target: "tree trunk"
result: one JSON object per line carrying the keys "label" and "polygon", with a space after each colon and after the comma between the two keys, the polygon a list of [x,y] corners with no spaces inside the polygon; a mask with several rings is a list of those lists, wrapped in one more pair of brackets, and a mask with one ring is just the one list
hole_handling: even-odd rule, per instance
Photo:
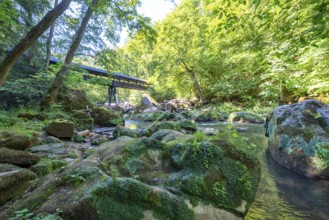
{"label": "tree trunk", "polygon": [[192,71],[191,73],[190,71],[192,79],[194,83],[195,87],[197,90],[198,94],[200,98],[201,105],[205,104],[204,103],[204,100],[199,84],[194,72]]}
{"label": "tree trunk", "polygon": [[18,58],[36,41],[63,12],[67,9],[70,4],[72,0],[62,0],[62,2],[55,7],[46,14],[41,21],[30,30],[7,55],[0,65],[0,87],[4,83],[10,71]]}
{"label": "tree trunk", "polygon": [[59,89],[62,84],[69,69],[69,65],[70,65],[77,50],[83,38],[85,31],[93,12],[95,7],[98,3],[99,0],[93,0],[91,4],[88,8],[86,13],[82,21],[80,26],[77,31],[72,42],[63,64],[61,68],[57,73],[55,78],[50,88],[49,87],[48,95],[45,97],[42,108],[43,109],[48,107],[55,102]]}
{"label": "tree trunk", "polygon": [[[55,21],[51,26],[47,42],[46,47],[47,54],[46,57],[45,69],[47,69],[49,65],[51,56],[52,41],[54,33],[55,27]],[[54,5],[54,7],[56,7],[58,3],[58,0],[55,0]]]}
{"label": "tree trunk", "polygon": [[186,63],[182,60],[179,62],[181,62],[181,66],[189,73],[191,77],[195,87],[196,88],[200,99],[201,105],[205,104],[204,103],[204,99],[202,94],[201,89],[199,85],[198,81],[195,74],[193,70],[193,68],[188,67]]}

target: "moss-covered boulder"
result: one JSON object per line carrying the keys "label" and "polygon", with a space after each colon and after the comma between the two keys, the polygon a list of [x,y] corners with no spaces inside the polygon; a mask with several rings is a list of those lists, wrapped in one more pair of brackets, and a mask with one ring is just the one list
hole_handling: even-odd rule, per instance
{"label": "moss-covered boulder", "polygon": [[76,130],[82,131],[83,130],[92,130],[93,128],[94,119],[91,116],[88,112],[81,110],[76,110],[72,112],[72,116],[75,120],[76,128]]}
{"label": "moss-covered boulder", "polygon": [[36,175],[30,171],[26,169],[22,169],[18,168],[20,169],[15,169],[4,172],[0,172],[0,206],[6,203],[7,201],[16,199],[16,198],[22,194],[25,189],[29,186],[29,181],[36,179]]}
{"label": "moss-covered boulder", "polygon": [[181,128],[185,130],[193,133],[197,131],[197,127],[195,123],[191,121],[187,120],[182,120],[184,121],[179,121],[179,124]]}
{"label": "moss-covered boulder", "polygon": [[85,92],[80,90],[66,89],[68,90],[61,91],[58,95],[58,102],[62,104],[62,105],[66,111],[81,110],[79,109],[93,108],[93,106],[91,102],[88,99]]}
{"label": "moss-covered boulder", "polygon": [[[1,135],[0,136],[0,147],[11,148],[9,149],[20,150],[24,150],[28,148],[30,146],[31,142],[29,136],[21,134],[11,133],[6,133]],[[2,139],[1,137],[2,135]]]}
{"label": "moss-covered boulder", "polygon": [[46,120],[47,117],[44,114],[40,113],[32,113],[26,112],[24,113],[20,113],[16,116],[19,118],[22,118],[28,120],[37,120],[42,121]]}
{"label": "moss-covered boulder", "polygon": [[[104,168],[113,175],[117,176],[136,177],[144,183],[151,185],[161,185],[170,191],[175,192],[176,195],[183,194],[194,205],[199,205],[199,203],[212,204],[213,207],[223,207],[238,216],[245,215],[255,196],[260,176],[260,162],[256,159],[251,159],[236,149],[229,143],[217,141],[207,142],[208,141],[199,142],[193,141],[189,135],[185,135],[176,131],[166,130],[158,130],[151,138],[145,137],[133,140],[131,139],[126,140],[124,144],[117,142],[107,144],[113,148],[101,151],[100,157]],[[172,132],[177,134],[171,136],[180,136],[179,140],[168,140],[168,137]]]}
{"label": "moss-covered boulder", "polygon": [[238,215],[245,215],[254,198],[257,190],[258,182],[260,178],[260,164],[257,160],[253,160],[235,150],[233,146],[224,142],[214,141],[210,142],[205,141],[197,143],[193,142],[183,143],[178,143],[173,149],[171,156],[173,164],[178,171],[168,179],[168,184],[174,186],[179,185],[180,190],[198,198],[197,200],[202,199],[216,205],[229,209]]}
{"label": "moss-covered boulder", "polygon": [[112,126],[123,125],[124,123],[124,119],[122,114],[113,110],[102,107],[98,107],[100,108],[94,108],[91,114],[94,119],[95,123],[101,126],[114,127]]}
{"label": "moss-covered boulder", "polygon": [[[206,219],[242,219],[255,195],[260,174],[259,161],[250,159],[235,147],[223,141],[209,141],[169,129],[160,130],[153,134],[158,138],[152,137],[133,138],[122,136],[110,142],[101,144],[97,149],[86,158],[72,161],[62,169],[53,172],[45,176],[40,175],[39,179],[21,199],[6,205],[0,213],[0,219],[7,219],[14,216],[17,210],[28,209],[36,215],[40,213],[55,213],[57,209],[61,210],[61,216],[65,219],[170,219],[178,220],[193,219],[201,220]],[[175,135],[180,138],[167,142],[166,139]],[[48,168],[51,161],[44,161]],[[39,152],[43,148],[39,146]],[[33,146],[32,150],[37,150]]]}
{"label": "moss-covered boulder", "polygon": [[171,120],[175,118],[175,114],[166,112],[164,111],[152,111],[150,112],[146,112],[135,114],[133,114],[130,118],[133,120],[148,122],[163,121]]}
{"label": "moss-covered boulder", "polygon": [[143,135],[146,136],[150,136],[157,131],[161,129],[168,129],[177,131],[181,131],[181,127],[179,123],[171,121],[166,121],[162,122],[157,122],[153,123],[153,124],[143,131]]}
{"label": "moss-covered boulder", "polygon": [[116,138],[117,138],[121,136],[128,136],[134,138],[136,138],[140,135],[137,132],[131,129],[121,126],[117,126],[113,132],[113,137]]}
{"label": "moss-covered boulder", "polygon": [[308,100],[303,102],[291,105],[286,105],[276,108],[268,117],[265,126],[266,135],[269,137],[269,145],[272,156],[281,164],[299,173],[312,177],[318,177],[329,178],[329,106],[314,100]]}
{"label": "moss-covered boulder", "polygon": [[22,167],[29,167],[35,164],[39,161],[40,158],[36,155],[28,152],[18,150],[14,150],[6,148],[0,148],[0,163],[8,163],[16,165]]}
{"label": "moss-covered boulder", "polygon": [[213,107],[205,107],[207,108],[196,110],[194,110],[189,113],[194,120],[198,122],[203,122],[220,121],[224,121],[225,119],[225,115]]}
{"label": "moss-covered boulder", "polygon": [[74,134],[74,123],[68,121],[60,120],[55,120],[45,127],[45,131],[49,134],[58,138],[72,138]]}
{"label": "moss-covered boulder", "polygon": [[264,122],[264,118],[255,114],[246,112],[234,112],[229,115],[228,122],[242,122],[258,124],[263,124]]}
{"label": "moss-covered boulder", "polygon": [[63,166],[64,166],[68,163],[63,160],[51,160],[46,158],[42,158],[39,162],[31,167],[31,171],[32,171],[39,176],[44,176]]}
{"label": "moss-covered boulder", "polygon": [[77,149],[77,146],[75,146],[71,143],[65,143],[61,142],[63,143],[58,143],[46,144],[32,147],[28,149],[31,152],[35,155],[36,155],[42,158],[57,159],[59,160],[71,158],[69,159],[75,159],[80,157],[79,152]]}
{"label": "moss-covered boulder", "polygon": [[178,131],[167,129],[161,129],[151,135],[151,138],[154,138],[161,141],[165,143],[169,143],[173,141],[178,141],[185,142],[193,139],[193,136],[191,135],[186,135]]}

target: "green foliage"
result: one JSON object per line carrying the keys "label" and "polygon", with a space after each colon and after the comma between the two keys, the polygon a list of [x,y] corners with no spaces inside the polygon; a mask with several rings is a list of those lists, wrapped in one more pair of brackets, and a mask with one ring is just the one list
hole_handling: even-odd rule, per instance
{"label": "green foliage", "polygon": [[26,209],[24,209],[17,211],[13,212],[15,213],[15,217],[9,218],[9,220],[62,220],[62,217],[61,219],[60,215],[62,211],[60,209],[56,209],[56,212],[53,214],[46,213],[42,213],[37,215],[35,215],[29,210],[25,208]]}
{"label": "green foliage", "polygon": [[296,101],[296,97],[309,95],[325,97],[329,92],[328,75],[326,69],[328,65],[328,49],[329,41],[327,24],[329,20],[324,11],[328,10],[328,5],[325,0],[317,1],[298,0],[288,1],[278,1],[274,0],[256,1],[251,0],[230,2],[223,0],[207,1],[185,0],[169,15],[163,20],[155,25],[152,34],[139,33],[134,36],[123,49],[117,50],[116,56],[126,57],[120,61],[125,65],[133,66],[131,72],[139,76],[148,77],[154,87],[150,92],[155,99],[160,101],[174,93],[179,97],[191,98],[197,95],[192,73],[200,84],[201,90],[208,99],[215,98],[219,101],[230,101],[241,102],[250,107],[265,103],[273,104],[279,100],[289,102]]}
{"label": "green foliage", "polygon": [[259,148],[256,144],[248,142],[248,138],[243,136],[239,134],[237,130],[235,129],[230,125],[229,125],[224,129],[220,129],[219,133],[216,135],[214,139],[217,139],[225,141],[232,145],[233,150],[234,150],[243,154],[252,159],[257,159],[261,152],[260,152]]}
{"label": "green foliage", "polygon": [[193,143],[197,143],[202,142],[206,140],[206,134],[205,136],[204,132],[200,131],[196,131],[196,133],[194,135]]}
{"label": "green foliage", "polygon": [[310,110],[304,110],[308,113],[315,119],[321,118],[321,113],[320,112],[314,113]]}
{"label": "green foliage", "polygon": [[321,168],[321,169],[325,169],[329,167],[329,143],[327,142],[324,142],[316,144],[315,149],[315,156],[318,158],[314,158],[313,162],[315,162],[317,166]]}
{"label": "green foliage", "polygon": [[76,186],[80,185],[81,184],[91,178],[97,175],[98,173],[98,169],[94,167],[90,167],[92,168],[82,168],[80,169],[67,172],[64,179],[66,183],[75,185]]}

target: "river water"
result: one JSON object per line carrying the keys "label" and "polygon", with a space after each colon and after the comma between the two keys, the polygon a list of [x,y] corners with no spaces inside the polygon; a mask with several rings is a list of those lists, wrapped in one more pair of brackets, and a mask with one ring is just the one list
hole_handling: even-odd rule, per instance
{"label": "river water", "polygon": [[[259,148],[259,156],[262,166],[262,171],[261,178],[255,200],[251,206],[245,220],[299,220],[304,219],[325,220],[329,220],[329,180],[314,179],[308,178],[302,175],[293,172],[277,163],[271,156],[267,148],[267,139],[264,134],[262,125],[253,125],[235,125],[232,127],[238,127],[245,131],[239,134],[249,138],[249,142],[256,144]],[[225,123],[204,123],[197,126],[199,130],[214,132],[223,129],[228,125]],[[150,123],[144,123],[132,121],[127,121],[126,126],[134,129],[146,127]]]}

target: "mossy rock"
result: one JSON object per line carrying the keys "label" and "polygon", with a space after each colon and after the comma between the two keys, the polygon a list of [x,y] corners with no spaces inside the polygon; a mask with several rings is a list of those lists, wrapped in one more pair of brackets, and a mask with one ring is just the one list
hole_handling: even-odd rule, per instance
{"label": "mossy rock", "polygon": [[11,201],[14,200],[23,193],[23,192],[29,185],[29,181],[36,179],[36,175],[30,171],[26,169],[17,169],[15,170],[9,171],[1,173],[0,174],[0,202],[0,206],[11,200]]}
{"label": "mossy rock", "polygon": [[[144,212],[148,210],[153,211],[153,216],[157,219],[188,220],[194,219],[194,213],[187,205],[183,199],[170,193],[169,192],[157,187],[147,185],[133,179],[127,178],[118,178],[114,180],[112,178],[108,178],[92,188],[85,198],[83,202],[87,207],[92,207],[96,216],[93,217],[96,219],[128,219],[135,220],[144,219]],[[81,212],[81,217],[84,215]]]}
{"label": "mossy rock", "polygon": [[36,155],[28,152],[18,150],[14,150],[5,148],[0,148],[0,163],[8,163],[16,165],[22,167],[29,167],[35,164],[39,161],[40,158]]}
{"label": "mossy rock", "polygon": [[4,135],[5,137],[1,140],[0,141],[0,147],[3,147],[16,150],[24,150],[28,148],[30,146],[31,142],[29,136],[21,134],[12,133],[8,133]]}
{"label": "mossy rock", "polygon": [[89,108],[93,108],[93,106],[91,102],[88,99],[85,92],[80,90],[77,90],[69,89],[67,90],[61,91],[58,95],[57,100],[58,98],[58,102],[62,104],[62,105],[66,111],[71,111],[84,109]]}
{"label": "mossy rock", "polygon": [[19,169],[21,167],[16,166],[12,164],[2,163],[0,163],[0,173],[7,172]]}
{"label": "mossy rock", "polygon": [[[237,154],[233,152],[234,146],[222,146],[217,142],[209,142],[191,143],[179,143],[173,148],[171,156],[174,166],[179,170],[170,176],[166,185],[175,186],[179,185],[179,189],[184,192],[199,198],[204,201],[207,201],[215,206],[220,206],[225,208],[238,215],[245,215],[255,196],[260,178],[260,164],[258,160],[254,161],[244,158],[244,159],[236,157]],[[245,201],[247,205],[244,210],[238,209]],[[193,201],[192,196],[191,201]]]}
{"label": "mossy rock", "polygon": [[151,135],[151,138],[154,138],[168,144],[171,142],[180,142],[178,141],[185,142],[193,139],[193,135],[186,135],[180,132],[174,130],[166,129],[161,129]]}
{"label": "mossy rock", "polygon": [[58,138],[72,138],[74,134],[74,123],[68,121],[60,120],[55,120],[48,125],[46,126],[45,131],[49,134],[54,136]]}
{"label": "mossy rock", "polygon": [[170,121],[167,121],[163,122],[157,122],[153,123],[150,127],[145,130],[144,129],[143,135],[146,136],[150,136],[157,131],[161,129],[168,129],[177,131],[181,131],[181,127],[179,123],[177,122]]}
{"label": "mossy rock", "polygon": [[17,117],[19,118],[23,118],[29,120],[36,120],[43,121],[47,119],[47,118],[44,114],[40,113],[31,113],[27,112],[25,113],[19,113]]}
{"label": "mossy rock", "polygon": [[185,121],[180,121],[179,124],[181,128],[188,131],[193,133],[197,131],[197,127],[196,124],[191,121],[187,120],[183,120]]}
{"label": "mossy rock", "polygon": [[209,108],[199,110],[195,110],[190,113],[191,114],[193,119],[198,122],[203,122],[220,121],[224,121],[225,119],[224,115],[215,108],[211,108],[207,107]]}
{"label": "mossy rock", "polygon": [[36,155],[40,156],[39,157],[52,159],[62,160],[60,159],[70,158],[74,159],[79,158],[79,155],[76,150],[74,146],[69,145],[62,143],[55,143],[51,144],[46,144],[37,146],[30,148],[29,147],[29,151]]}
{"label": "mossy rock", "polygon": [[140,121],[149,122],[164,121],[171,120],[175,118],[175,114],[162,111],[154,111],[152,112],[146,112],[132,115],[131,118],[132,120],[136,120]]}
{"label": "mossy rock", "polygon": [[46,158],[42,158],[39,162],[31,167],[31,171],[32,171],[40,177],[40,176],[44,176],[67,164],[64,160],[51,160]]}
{"label": "mossy rock", "polygon": [[88,112],[80,110],[75,110],[74,112],[73,110],[72,117],[75,119],[76,129],[80,131],[85,130],[92,130],[93,128],[94,119],[91,116]]}
{"label": "mossy rock", "polygon": [[116,138],[117,138],[121,136],[126,136],[134,138],[136,138],[140,135],[137,132],[131,129],[121,126],[117,126],[113,132],[113,137]]}
{"label": "mossy rock", "polygon": [[124,119],[122,114],[113,110],[108,109],[103,107],[98,107],[100,108],[94,108],[92,112],[92,116],[94,119],[95,123],[101,126],[106,126],[111,127],[124,124]]}
{"label": "mossy rock", "polygon": [[78,134],[75,134],[73,138],[73,141],[77,143],[85,143],[86,141],[86,139],[82,136]]}
{"label": "mossy rock", "polygon": [[329,106],[321,103],[315,100],[308,100],[297,104],[280,106],[273,111],[267,118],[265,125],[265,133],[269,140],[269,145],[271,153],[275,160],[284,166],[289,168],[296,172],[303,174],[310,177],[325,178],[329,178]]}
{"label": "mossy rock", "polygon": [[[61,216],[65,219],[145,219],[149,218],[160,219],[206,219],[205,215],[211,219],[224,219],[228,216],[232,219],[243,217],[255,195],[260,174],[260,165],[258,161],[251,160],[240,152],[236,151],[234,146],[220,141],[209,142],[205,141],[197,142],[192,135],[188,135],[172,130],[159,130],[154,134],[158,139],[151,137],[134,138],[123,136],[99,146],[96,151],[85,159],[77,160],[67,164],[65,168],[42,177],[31,190],[20,199],[7,207],[0,214],[0,219],[7,219],[13,215],[14,211],[26,208],[36,213],[53,213],[58,209],[62,210]],[[175,134],[180,138],[166,143],[166,138]],[[43,148],[50,150],[51,146],[40,147],[30,149],[39,151]],[[57,148],[61,150],[68,147],[63,145]],[[246,206],[243,210],[239,210],[239,206]],[[205,210],[209,210],[213,214],[209,215]]]}
{"label": "mossy rock", "polygon": [[258,124],[263,124],[265,122],[263,117],[262,119],[262,117],[255,114],[244,112],[234,112],[229,115],[228,122],[244,122]]}
{"label": "mossy rock", "polygon": [[155,139],[143,137],[143,138],[133,140],[125,139],[121,139],[121,143],[115,144],[119,142],[112,142],[112,150],[100,150],[100,158],[104,166],[109,172],[113,172],[113,165],[123,174],[131,175],[142,175],[153,170],[159,169],[159,164],[161,160],[161,150],[163,150],[164,146],[161,142]]}

